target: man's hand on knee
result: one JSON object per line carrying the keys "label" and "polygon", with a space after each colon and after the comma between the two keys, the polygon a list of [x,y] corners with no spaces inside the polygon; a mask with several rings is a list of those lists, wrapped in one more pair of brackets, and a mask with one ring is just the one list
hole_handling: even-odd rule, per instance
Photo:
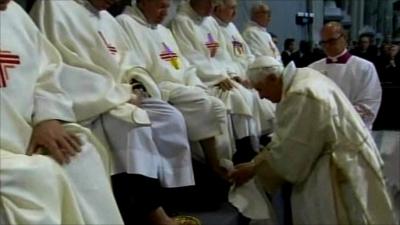
{"label": "man's hand on knee", "polygon": [[43,150],[47,151],[47,153],[59,163],[62,164],[70,162],[70,158],[77,154],[77,152],[80,152],[80,146],[81,144],[79,139],[75,134],[69,133],[65,130],[60,122],[56,120],[48,120],[40,123],[35,126],[32,133],[30,143],[28,147],[27,154],[28,155],[38,154],[43,153]]}

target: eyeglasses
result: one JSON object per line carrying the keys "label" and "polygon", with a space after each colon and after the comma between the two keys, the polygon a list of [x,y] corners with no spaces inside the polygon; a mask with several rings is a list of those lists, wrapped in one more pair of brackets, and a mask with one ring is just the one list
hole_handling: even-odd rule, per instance
{"label": "eyeglasses", "polygon": [[332,38],[325,40],[319,42],[319,45],[324,46],[329,44],[329,45],[334,43],[345,35],[342,34],[337,37],[335,38]]}

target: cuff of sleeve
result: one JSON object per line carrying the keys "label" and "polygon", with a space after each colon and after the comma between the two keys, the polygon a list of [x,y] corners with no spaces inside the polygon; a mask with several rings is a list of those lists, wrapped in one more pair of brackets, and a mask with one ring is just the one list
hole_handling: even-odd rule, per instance
{"label": "cuff of sleeve", "polygon": [[34,114],[32,119],[33,123],[33,127],[34,126],[43,121],[48,120],[60,120],[69,122],[73,122],[77,120],[76,119],[72,108],[72,103],[70,103],[64,104],[58,101],[54,100],[50,100],[47,98],[36,97],[35,100],[35,105]]}
{"label": "cuff of sleeve", "polygon": [[222,81],[226,79],[229,79],[230,77],[226,75],[222,75],[220,76],[216,79],[212,81],[206,82],[205,83],[209,86],[213,86],[218,84]]}
{"label": "cuff of sleeve", "polygon": [[253,160],[255,170],[256,174],[257,172],[264,162],[267,161],[270,156],[270,153],[268,149],[265,149],[261,151]]}

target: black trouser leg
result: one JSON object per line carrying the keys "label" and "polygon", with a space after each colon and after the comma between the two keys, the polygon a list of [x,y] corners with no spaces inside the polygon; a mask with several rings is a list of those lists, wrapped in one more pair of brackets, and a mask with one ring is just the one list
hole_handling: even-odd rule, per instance
{"label": "black trouser leg", "polygon": [[111,177],[114,195],[125,224],[127,225],[142,224],[147,224],[147,217],[150,212],[156,209],[161,206],[161,198],[160,194],[161,188],[158,180],[140,175],[132,174],[120,173],[122,174],[116,174]]}
{"label": "black trouser leg", "polygon": [[195,180],[195,186],[163,189],[164,204],[169,211],[178,210],[178,211],[190,209],[191,210],[213,210],[219,208],[222,202],[227,202],[227,200],[230,184],[214,173],[207,164],[194,160],[192,162]]}
{"label": "black trouser leg", "polygon": [[287,225],[291,225],[293,224],[292,217],[291,200],[292,184],[290,183],[286,183],[282,185],[282,194],[284,213],[283,211],[284,217],[284,224]]}
{"label": "black trouser leg", "polygon": [[271,137],[267,134],[263,134],[265,135],[261,135],[260,139],[259,137],[260,143],[260,145],[265,146],[271,141]]}
{"label": "black trouser leg", "polygon": [[237,149],[234,155],[233,156],[233,161],[235,165],[237,164],[251,161],[257,154],[257,152],[253,149],[251,137],[249,136],[235,141],[236,143],[236,149]]}

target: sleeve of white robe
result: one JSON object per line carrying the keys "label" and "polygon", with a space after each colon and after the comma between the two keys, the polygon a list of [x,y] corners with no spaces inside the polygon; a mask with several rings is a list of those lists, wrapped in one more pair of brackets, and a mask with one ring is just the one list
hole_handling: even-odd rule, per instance
{"label": "sleeve of white robe", "polygon": [[39,78],[35,89],[34,106],[33,125],[45,120],[56,119],[66,121],[75,121],[75,116],[72,107],[73,103],[63,91],[60,86],[58,77],[59,77],[60,68],[62,64],[60,56],[54,48],[42,35],[38,33],[40,55]]}
{"label": "sleeve of white robe", "polygon": [[194,43],[197,37],[193,37],[193,29],[191,23],[188,19],[178,16],[171,24],[172,32],[175,37],[179,47],[183,54],[188,59],[190,63],[196,67],[199,78],[208,85],[211,86],[217,84],[223,80],[229,78],[225,68],[219,68],[213,61],[212,57],[207,57],[205,53],[201,52],[202,46],[198,49],[194,46],[203,43]]}
{"label": "sleeve of white robe", "polygon": [[[249,28],[244,31],[243,33],[243,37],[245,41],[246,41],[250,48],[252,53],[256,56],[262,56],[264,55],[269,56],[280,59],[280,55],[279,51],[273,42],[271,37],[267,32],[261,33],[264,31],[259,31],[253,30],[257,28],[252,27],[254,28]],[[270,48],[275,48],[276,53]]]}
{"label": "sleeve of white robe", "polygon": [[[131,94],[131,89],[130,85],[117,83],[113,80],[113,75],[99,66],[81,57],[74,51],[79,51],[79,46],[76,46],[74,40],[67,39],[76,36],[73,34],[69,34],[63,23],[58,23],[55,15],[44,13],[48,10],[50,12],[57,11],[51,3],[51,1],[41,1],[36,3],[30,13],[32,18],[40,29],[57,49],[62,56],[65,63],[62,73],[66,76],[74,76],[74,78],[70,77],[66,79],[61,78],[64,84],[74,90],[79,90],[79,94],[70,94],[74,102],[74,108],[78,121],[85,120],[104,112],[118,105],[129,101]],[[71,81],[78,81],[76,82],[69,82]],[[88,85],[91,87],[89,90]]]}
{"label": "sleeve of white robe", "polygon": [[356,106],[362,104],[368,106],[374,115],[369,118],[365,121],[369,128],[371,129],[374,121],[378,113],[380,107],[382,95],[382,90],[378,76],[375,68],[373,64],[368,62],[368,66],[361,68],[362,71],[359,77],[361,77],[358,84],[357,84],[360,88],[358,93],[355,93],[354,100],[355,101],[351,103]]}
{"label": "sleeve of white robe", "polygon": [[264,46],[264,40],[262,40],[262,37],[255,32],[249,29],[243,33],[243,37],[247,44],[248,44],[251,51],[254,55],[259,56],[266,55],[271,56],[269,52],[268,52],[266,48],[262,48],[261,46]]}
{"label": "sleeve of white robe", "polygon": [[[267,146],[265,150],[256,157],[256,162],[261,162],[265,161],[282,177],[286,180],[292,183],[298,183],[304,181],[310,173],[315,162],[318,158],[323,150],[326,132],[324,131],[329,119],[327,111],[321,102],[312,97],[299,94],[293,94],[286,99],[281,104],[277,110],[277,128],[272,139],[271,143]],[[257,173],[263,173],[260,169]]]}

